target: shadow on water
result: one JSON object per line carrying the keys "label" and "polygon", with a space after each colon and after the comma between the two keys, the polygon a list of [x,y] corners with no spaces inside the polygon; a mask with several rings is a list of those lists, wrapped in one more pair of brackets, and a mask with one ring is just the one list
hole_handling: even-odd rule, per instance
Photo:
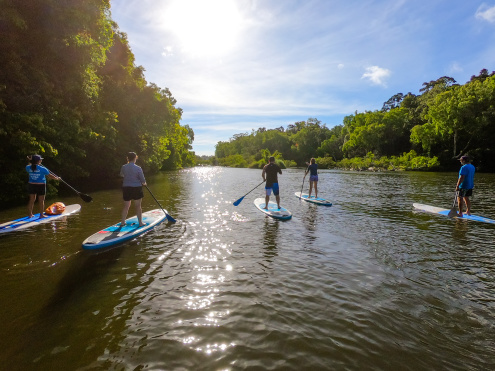
{"label": "shadow on water", "polygon": [[[11,364],[9,369],[25,369],[29,366],[31,367],[43,358],[55,356],[58,352],[63,353],[69,346],[63,347],[67,340],[75,337],[75,335],[88,337],[88,345],[94,333],[83,335],[87,329],[80,329],[79,315],[88,315],[86,308],[91,301],[94,286],[100,285],[102,280],[105,280],[110,270],[118,261],[125,247],[123,245],[97,252],[82,251],[71,260],[68,266],[56,268],[67,270],[60,279],[52,294],[47,300],[45,304],[40,306],[38,315],[32,319],[20,338],[23,342],[10,348],[10,353],[7,358]],[[24,356],[30,354],[29,359]],[[38,347],[33,347],[34,343]]]}

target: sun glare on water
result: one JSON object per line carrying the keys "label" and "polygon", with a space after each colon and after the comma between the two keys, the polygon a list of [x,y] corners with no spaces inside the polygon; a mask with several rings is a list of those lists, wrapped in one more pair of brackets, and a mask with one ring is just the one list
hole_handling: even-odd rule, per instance
{"label": "sun glare on water", "polygon": [[241,16],[233,0],[174,0],[165,11],[165,27],[173,32],[177,37],[182,51],[191,54],[198,56],[218,56],[229,52],[235,45],[236,39],[241,27]]}

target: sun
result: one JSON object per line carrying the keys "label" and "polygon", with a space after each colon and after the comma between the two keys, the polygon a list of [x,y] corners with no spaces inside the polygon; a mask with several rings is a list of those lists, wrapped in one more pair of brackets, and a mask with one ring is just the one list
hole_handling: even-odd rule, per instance
{"label": "sun", "polygon": [[175,34],[180,44],[180,49],[184,52],[194,55],[201,56],[219,56],[232,50],[235,45],[241,26],[241,17],[234,0],[173,0],[170,5],[165,11],[164,26]]}

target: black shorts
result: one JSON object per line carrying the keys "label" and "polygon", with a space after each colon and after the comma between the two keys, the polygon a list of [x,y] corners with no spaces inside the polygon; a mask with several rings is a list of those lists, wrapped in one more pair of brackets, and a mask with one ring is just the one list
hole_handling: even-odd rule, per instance
{"label": "black shorts", "polygon": [[123,197],[124,201],[138,200],[143,198],[144,196],[142,186],[138,187],[123,187]]}
{"label": "black shorts", "polygon": [[31,194],[35,194],[41,196],[46,195],[46,184],[40,184],[28,183],[28,193]]}
{"label": "black shorts", "polygon": [[472,196],[472,193],[473,189],[464,189],[460,188],[459,191],[459,197],[468,197]]}

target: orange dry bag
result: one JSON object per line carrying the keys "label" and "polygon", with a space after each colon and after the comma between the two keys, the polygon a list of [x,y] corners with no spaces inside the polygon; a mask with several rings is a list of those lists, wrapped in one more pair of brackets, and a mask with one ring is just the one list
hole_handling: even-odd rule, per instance
{"label": "orange dry bag", "polygon": [[62,214],[65,210],[65,205],[61,202],[56,202],[48,207],[45,211],[46,214],[51,215],[55,215]]}

